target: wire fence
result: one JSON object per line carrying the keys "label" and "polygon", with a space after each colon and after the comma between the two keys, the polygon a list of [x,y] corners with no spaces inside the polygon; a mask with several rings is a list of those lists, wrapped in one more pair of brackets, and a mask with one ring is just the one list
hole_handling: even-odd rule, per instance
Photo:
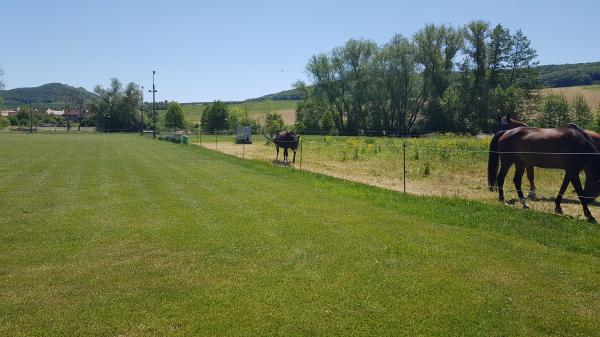
{"label": "wire fence", "polygon": [[[329,175],[352,181],[378,186],[412,194],[457,197],[481,200],[494,201],[498,199],[498,192],[491,193],[487,177],[488,156],[493,153],[564,157],[568,160],[574,156],[598,156],[598,153],[540,152],[499,152],[489,151],[490,135],[478,137],[465,137],[458,140],[440,135],[440,140],[429,141],[431,137],[419,138],[393,138],[379,137],[371,140],[366,137],[310,136],[301,136],[299,141],[279,141],[280,151],[278,159],[273,141],[262,137],[255,137],[252,144],[236,143],[236,139],[227,132],[195,133],[192,142],[204,147],[242,158],[265,161],[302,170]],[[535,168],[535,201],[545,210],[554,210],[554,202],[564,176],[564,170],[556,170]],[[514,165],[504,181],[503,191],[509,203],[517,202],[517,189],[513,180]],[[570,187],[563,200],[563,204],[580,206],[577,193]],[[283,162],[282,151],[286,144],[295,145],[297,154],[295,164],[293,161],[293,148],[289,149],[289,162]],[[521,191],[526,195],[530,192],[530,185],[527,174],[523,174]],[[574,212],[579,213],[579,209],[573,208]],[[452,144],[444,145],[445,140]]]}
{"label": "wire fence", "polygon": [[[412,194],[457,197],[490,201],[498,200],[498,193],[491,193],[487,181],[487,165],[491,135],[465,136],[443,133],[429,133],[429,137],[396,137],[392,136],[362,137],[330,135],[302,135],[298,142],[279,141],[280,152],[277,158],[273,140],[261,135],[253,135],[253,143],[237,142],[235,133],[230,131],[200,132],[196,129],[189,133],[183,133],[189,142],[214,150],[246,159],[265,161],[301,170],[333,176],[351,181],[373,185]],[[554,210],[554,202],[564,175],[564,171],[535,168],[535,190],[540,207],[545,210]],[[509,202],[516,202],[517,189],[514,185],[512,171],[506,177],[503,190]],[[513,154],[528,154],[546,156],[564,156],[568,158],[575,155],[597,156],[597,153],[531,152],[502,152]],[[127,132],[152,138],[154,130],[123,130],[111,129],[111,132]],[[579,205],[577,194],[570,188],[564,200],[565,204]],[[287,144],[295,145],[296,159],[295,163],[293,149],[289,149],[289,162],[284,162],[283,149]],[[78,133],[74,130],[53,128],[34,131],[52,133]],[[529,190],[528,176],[524,174],[521,191],[527,194]],[[83,128],[79,133],[96,133],[95,128]],[[169,130],[161,130],[156,136],[170,134]],[[27,132],[26,129],[13,132]]]}

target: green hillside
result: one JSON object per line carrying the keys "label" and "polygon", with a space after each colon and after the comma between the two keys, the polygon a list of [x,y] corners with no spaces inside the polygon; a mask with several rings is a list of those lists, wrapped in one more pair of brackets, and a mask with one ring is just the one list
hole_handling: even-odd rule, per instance
{"label": "green hillside", "polygon": [[37,87],[23,88],[18,88],[7,90],[0,90],[0,96],[3,96],[5,106],[15,106],[32,103],[38,106],[55,106],[63,102],[69,102],[74,97],[78,95],[83,95],[86,99],[93,100],[97,99],[97,96],[83,88],[79,88],[59,83],[49,83]]}
{"label": "green hillside", "polygon": [[542,86],[547,87],[562,87],[579,86],[595,84],[600,84],[600,62],[596,62],[592,63],[565,64],[559,65],[546,65],[538,67],[539,73],[539,79]]}

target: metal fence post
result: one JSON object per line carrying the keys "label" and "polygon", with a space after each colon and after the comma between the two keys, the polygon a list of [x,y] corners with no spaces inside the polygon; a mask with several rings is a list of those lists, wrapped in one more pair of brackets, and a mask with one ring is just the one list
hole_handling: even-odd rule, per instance
{"label": "metal fence post", "polygon": [[300,140],[300,165],[299,169],[302,170],[302,166],[303,154],[303,142],[304,141]]}
{"label": "metal fence post", "polygon": [[406,142],[403,142],[403,191],[405,195],[406,193]]}

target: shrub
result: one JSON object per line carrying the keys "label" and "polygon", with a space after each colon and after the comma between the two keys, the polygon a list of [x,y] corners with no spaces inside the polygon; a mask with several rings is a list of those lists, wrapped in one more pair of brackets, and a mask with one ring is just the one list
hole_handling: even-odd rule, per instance
{"label": "shrub", "polygon": [[544,97],[542,105],[541,118],[540,124],[544,127],[548,127],[552,128],[561,126],[569,122],[571,119],[569,112],[570,109],[569,104],[565,97],[562,95],[552,93]]}
{"label": "shrub", "polygon": [[10,126],[11,123],[10,122],[8,118],[2,117],[0,115],[0,128],[5,128],[9,126]]}

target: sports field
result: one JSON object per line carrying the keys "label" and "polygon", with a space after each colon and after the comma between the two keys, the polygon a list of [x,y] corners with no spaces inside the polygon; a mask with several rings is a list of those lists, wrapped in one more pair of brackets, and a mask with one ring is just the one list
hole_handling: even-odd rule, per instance
{"label": "sports field", "polygon": [[239,159],[196,146],[176,145],[133,135],[73,134],[0,134],[0,336],[329,336],[468,335],[491,336],[592,336],[600,333],[600,227],[564,217],[455,198],[406,196],[400,193],[256,161]]}

